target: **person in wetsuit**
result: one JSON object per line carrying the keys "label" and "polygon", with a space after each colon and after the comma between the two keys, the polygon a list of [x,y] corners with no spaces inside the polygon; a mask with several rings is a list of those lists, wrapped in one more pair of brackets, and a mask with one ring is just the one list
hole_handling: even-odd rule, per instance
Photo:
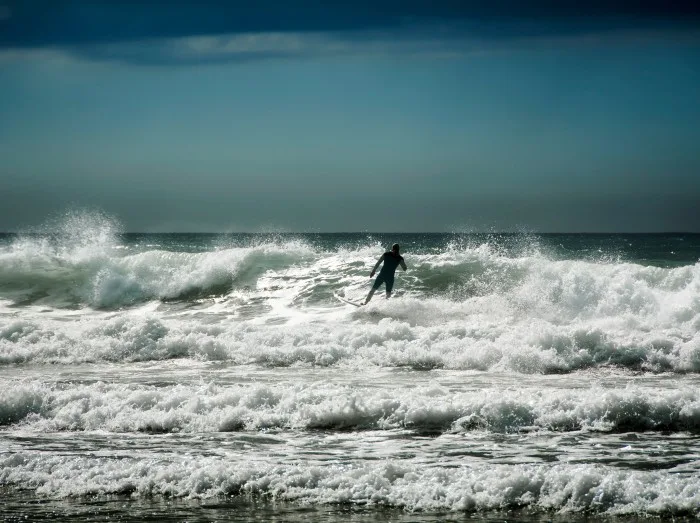
{"label": "person in wetsuit", "polygon": [[370,275],[370,278],[374,277],[375,272],[383,261],[383,266],[370,291],[364,303],[367,304],[371,299],[375,291],[380,287],[383,282],[386,286],[386,294],[387,300],[390,296],[393,288],[395,272],[399,264],[405,272],[407,269],[404,259],[399,253],[399,244],[394,244],[391,251],[385,252],[379,259],[375,265]]}

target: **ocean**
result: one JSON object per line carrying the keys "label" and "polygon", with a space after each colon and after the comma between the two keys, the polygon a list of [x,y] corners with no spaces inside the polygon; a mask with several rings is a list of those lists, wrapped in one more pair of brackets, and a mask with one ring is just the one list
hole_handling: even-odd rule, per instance
{"label": "ocean", "polygon": [[[0,235],[0,486],[3,520],[152,521],[587,521],[698,520],[700,506],[700,234],[374,234],[126,234],[104,217],[77,215],[40,232]],[[397,272],[394,295],[387,301],[381,288],[367,307],[352,307],[336,297],[362,301],[371,287],[370,272],[378,257],[398,241],[409,270]]]}

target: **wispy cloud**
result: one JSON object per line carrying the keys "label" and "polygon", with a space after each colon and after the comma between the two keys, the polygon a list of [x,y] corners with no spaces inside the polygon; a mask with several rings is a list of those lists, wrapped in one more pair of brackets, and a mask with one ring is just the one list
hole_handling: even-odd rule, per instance
{"label": "wispy cloud", "polygon": [[228,63],[244,63],[258,61],[360,56],[364,57],[401,56],[446,58],[469,55],[553,48],[636,45],[653,42],[700,43],[700,30],[695,28],[677,29],[673,31],[644,29],[602,30],[577,33],[560,33],[514,34],[507,38],[496,38],[447,24],[440,26],[406,28],[389,31],[285,32],[240,33],[172,38],[156,38],[122,42],[42,48],[15,48],[0,50],[0,62],[25,61],[32,60],[57,63],[79,61],[117,63],[140,66],[185,66]]}
{"label": "wispy cloud", "polygon": [[84,58],[81,58],[64,49],[40,48],[19,48],[15,49],[10,49],[0,50],[0,67],[4,64],[21,63],[36,63],[56,65],[64,65],[84,61]]}

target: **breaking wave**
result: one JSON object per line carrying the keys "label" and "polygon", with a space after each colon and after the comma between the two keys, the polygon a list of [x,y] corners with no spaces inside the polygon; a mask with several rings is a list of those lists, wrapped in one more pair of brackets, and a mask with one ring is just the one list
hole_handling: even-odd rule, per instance
{"label": "breaking wave", "polygon": [[700,484],[697,476],[681,476],[665,472],[623,471],[603,466],[582,464],[534,465],[512,465],[494,464],[451,467],[428,467],[408,461],[382,460],[354,466],[339,463],[324,466],[278,463],[263,459],[226,459],[222,456],[181,456],[169,459],[135,459],[125,454],[118,459],[18,453],[0,458],[0,482],[33,489],[40,495],[55,497],[124,494],[136,497],[163,496],[170,498],[210,498],[220,496],[256,496],[308,504],[355,504],[400,507],[414,511],[456,511],[477,512],[528,508],[535,511],[557,511],[561,513],[603,513],[614,516],[697,516],[700,503]]}
{"label": "breaking wave", "polygon": [[600,386],[570,391],[537,391],[524,387],[518,391],[489,389],[472,392],[455,392],[435,383],[409,389],[380,390],[322,382],[299,385],[286,384],[222,386],[211,383],[198,386],[172,385],[158,387],[141,385],[96,383],[64,388],[36,382],[11,382],[3,385],[0,396],[0,425],[20,423],[37,432],[73,431],[148,432],[158,433],[251,431],[272,429],[333,430],[381,430],[408,429],[420,432],[458,432],[478,430],[502,433],[539,430],[560,432],[584,430],[604,432],[643,431],[652,430],[700,432],[700,392],[696,389],[666,391],[630,386],[624,389],[607,390]]}
{"label": "breaking wave", "polygon": [[377,295],[368,307],[352,308],[335,299],[335,294],[362,301],[369,288],[368,273],[382,247],[369,236],[363,241],[316,243],[311,237],[258,237],[237,243],[223,239],[207,241],[153,237],[123,240],[112,220],[80,215],[66,221],[59,233],[20,236],[0,245],[0,303],[5,319],[0,325],[0,364],[115,361],[122,362],[187,358],[271,366],[352,364],[425,369],[503,370],[527,373],[561,373],[601,366],[618,366],[635,371],[700,372],[700,263],[666,267],[637,264],[611,256],[568,258],[550,255],[535,242],[522,238],[517,248],[506,249],[496,242],[456,242],[438,247],[417,243],[404,249],[410,270],[397,276],[396,297],[389,301]]}

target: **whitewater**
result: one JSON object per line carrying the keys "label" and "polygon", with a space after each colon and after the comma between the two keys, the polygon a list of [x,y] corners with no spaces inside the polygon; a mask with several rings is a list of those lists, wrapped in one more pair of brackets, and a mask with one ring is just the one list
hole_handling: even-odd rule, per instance
{"label": "whitewater", "polygon": [[[0,486],[5,520],[66,518],[83,521],[153,517],[160,520],[433,521],[468,519],[538,521],[642,520],[663,517],[698,520],[700,509],[700,235],[391,234],[123,234],[114,220],[99,214],[76,213],[39,231],[0,235]],[[361,302],[372,284],[368,274],[379,256],[394,242],[400,243],[409,271],[397,273],[394,296],[387,301],[380,289],[368,306],[356,308],[337,299],[336,295]]]}

